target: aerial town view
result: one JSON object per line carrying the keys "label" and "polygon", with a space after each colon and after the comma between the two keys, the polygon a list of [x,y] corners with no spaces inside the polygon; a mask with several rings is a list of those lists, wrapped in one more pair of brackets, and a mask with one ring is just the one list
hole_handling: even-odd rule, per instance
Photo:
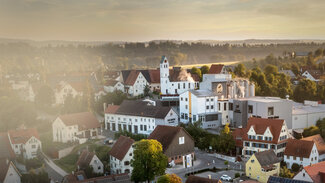
{"label": "aerial town view", "polygon": [[224,183],[325,183],[325,0],[90,0],[0,0],[0,183]]}

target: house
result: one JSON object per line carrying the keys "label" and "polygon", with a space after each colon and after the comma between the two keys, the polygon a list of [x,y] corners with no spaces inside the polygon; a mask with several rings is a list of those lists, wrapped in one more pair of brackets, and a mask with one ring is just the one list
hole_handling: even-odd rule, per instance
{"label": "house", "polygon": [[209,72],[208,70],[208,74],[228,74],[228,73],[225,66],[222,64],[212,64],[210,67]]}
{"label": "house", "polygon": [[281,160],[277,157],[273,150],[268,150],[266,151],[258,152],[252,155],[246,163],[246,167],[245,172],[246,170],[246,176],[247,176],[260,182],[265,183],[269,180],[269,176],[278,175],[279,175],[280,171],[280,164]]}
{"label": "house", "polygon": [[268,183],[312,183],[308,181],[297,180],[286,178],[274,176],[270,176],[267,182]]}
{"label": "house", "polygon": [[166,56],[162,56],[162,58],[160,62],[160,81],[162,97],[169,97],[173,98],[173,97],[178,99],[178,95],[188,90],[193,90],[198,88],[200,79],[197,74],[192,74],[186,70],[185,69],[177,68],[173,68],[171,71],[169,68],[169,63]]}
{"label": "house", "polygon": [[64,104],[64,102],[67,96],[71,95],[73,97],[82,96],[86,88],[86,86],[84,83],[80,82],[70,82],[62,81],[58,83],[54,89],[55,105]]}
{"label": "house", "polygon": [[304,167],[310,165],[318,163],[319,159],[319,156],[317,148],[314,142],[312,141],[301,140],[293,139],[289,139],[287,143],[286,148],[284,152],[284,161],[287,165],[287,167],[291,169],[292,165],[295,163]]}
{"label": "house", "polygon": [[187,178],[186,183],[219,183],[219,180],[217,179],[211,179],[197,176],[193,175],[191,175]]}
{"label": "house", "polygon": [[135,70],[131,70],[129,71],[122,71],[123,80],[124,88],[125,93],[133,97],[135,97],[144,94],[144,90],[147,85],[149,85],[149,83],[142,73],[143,72]]}
{"label": "house", "polygon": [[79,158],[76,164],[77,164],[77,169],[79,170],[83,170],[87,168],[88,167],[92,167],[94,173],[99,174],[103,174],[104,172],[104,166],[100,159],[98,158],[94,152],[90,152],[87,150],[83,150],[79,157]]}
{"label": "house", "polygon": [[292,124],[291,128],[294,129],[302,129],[307,128],[311,126],[316,125],[317,120],[325,118],[325,104],[319,104],[318,101],[309,101],[305,100],[304,103],[299,103],[293,102],[292,111]]}
{"label": "house", "polygon": [[6,159],[0,159],[0,182],[3,183],[21,183],[21,175],[17,168],[16,167],[10,160]]}
{"label": "house", "polygon": [[180,101],[179,99],[180,106],[179,104],[180,112],[180,122],[184,123],[193,122],[199,121],[202,122],[202,128],[206,129],[209,128],[216,128],[220,126],[221,126],[221,113],[219,112],[218,103],[218,97],[212,92],[208,90],[190,90],[183,93],[179,95]]}
{"label": "house", "polygon": [[282,157],[289,137],[289,133],[286,125],[285,120],[279,119],[273,119],[259,118],[253,117],[249,119],[246,128],[240,129],[242,132],[235,132],[238,134],[242,134],[242,138],[235,140],[243,143],[242,147],[242,153],[245,157],[249,157],[255,153],[268,150],[273,150],[278,157]]}
{"label": "house", "polygon": [[163,153],[168,157],[168,162],[172,164],[179,164],[183,163],[183,167],[190,167],[193,165],[194,157],[194,141],[190,134],[185,130],[181,127],[171,126],[158,125],[148,138],[149,139],[154,139],[158,141],[162,144],[163,149]]}
{"label": "house", "polygon": [[54,122],[52,123],[53,135],[53,141],[56,142],[61,142],[65,143],[70,142],[79,141],[79,143],[82,143],[91,138],[97,138],[99,131],[99,129],[101,126],[96,117],[90,112],[84,112],[80,113],[77,113],[62,115],[56,118]]}
{"label": "house", "polygon": [[263,118],[267,118],[284,119],[289,129],[293,128],[292,127],[292,109],[293,101],[286,99],[282,99],[278,97],[266,97],[254,96],[256,97],[240,98],[236,98],[238,99],[233,98],[229,99],[229,118],[231,126],[240,127],[246,127],[248,118],[252,117]]}
{"label": "house", "polygon": [[122,80],[121,73],[120,71],[105,71],[104,74],[104,80],[106,81],[111,80],[120,81]]}
{"label": "house", "polygon": [[110,159],[110,169],[112,174],[132,173],[133,168],[130,163],[133,157],[133,145],[135,141],[133,139],[121,135],[115,143],[111,150],[109,151]]}
{"label": "house", "polygon": [[32,129],[11,130],[8,131],[8,133],[9,141],[13,150],[17,156],[22,155],[23,155],[24,158],[28,159],[32,159],[37,157],[37,154],[41,149],[42,144],[41,143],[38,132],[35,128],[30,128]]}
{"label": "house", "polygon": [[15,153],[12,148],[10,143],[9,138],[7,133],[2,132],[1,134],[0,132],[0,159],[7,159],[12,160],[16,158]]}
{"label": "house", "polygon": [[316,183],[324,183],[325,181],[325,161],[324,161],[316,164],[307,166],[302,169],[298,174],[293,177],[294,180],[301,180]]}
{"label": "house", "polygon": [[311,141],[313,141],[316,145],[319,155],[319,161],[325,161],[325,143],[323,139],[320,135],[321,134],[318,134],[316,135],[304,138],[302,138],[302,140]]}
{"label": "house", "polygon": [[320,81],[320,76],[321,78],[322,74],[320,70],[305,70],[302,74],[302,76],[309,80],[317,82]]}
{"label": "house", "polygon": [[157,102],[153,101],[144,101],[124,100],[121,105],[117,106],[118,105],[112,105],[107,107],[105,111],[105,129],[113,131],[117,131],[126,130],[133,133],[147,134],[148,135],[154,130],[157,125],[163,125],[178,126],[178,116],[172,107],[168,107],[157,105]]}
{"label": "house", "polygon": [[24,100],[25,101],[34,102],[36,94],[30,82],[29,81],[19,80],[21,81],[12,80],[10,81],[9,81],[13,90],[16,91],[20,99]]}
{"label": "house", "polygon": [[120,91],[124,92],[124,84],[120,81],[113,80],[109,80],[105,82],[104,87],[104,91],[109,93],[112,92],[116,91]]}

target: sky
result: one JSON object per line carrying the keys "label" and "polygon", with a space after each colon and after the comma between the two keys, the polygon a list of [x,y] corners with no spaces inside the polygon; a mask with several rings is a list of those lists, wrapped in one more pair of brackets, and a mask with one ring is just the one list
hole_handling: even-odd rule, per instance
{"label": "sky", "polygon": [[202,0],[198,1],[192,0],[0,0],[0,38],[17,38],[37,40],[63,40],[86,41],[133,41],[166,40],[230,40],[253,39],[325,39],[325,0]]}

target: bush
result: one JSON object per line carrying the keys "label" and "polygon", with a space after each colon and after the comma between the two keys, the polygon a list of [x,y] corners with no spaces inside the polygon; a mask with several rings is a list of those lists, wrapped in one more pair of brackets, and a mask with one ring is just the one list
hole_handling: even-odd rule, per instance
{"label": "bush", "polygon": [[291,169],[292,171],[297,172],[300,170],[300,165],[296,164],[298,163],[293,163]]}
{"label": "bush", "polygon": [[236,178],[240,177],[240,173],[236,172],[238,173],[235,173],[235,178]]}
{"label": "bush", "polygon": [[125,131],[120,131],[116,133],[115,132],[114,138],[117,139],[122,135],[125,136],[129,137],[136,141],[139,141],[143,139],[147,139],[147,135],[141,134],[134,134],[128,131],[124,130]]}
{"label": "bush", "polygon": [[227,161],[225,161],[224,164],[227,165],[230,163]]}
{"label": "bush", "polygon": [[41,160],[37,159],[38,158],[34,158],[32,159],[28,159],[30,160],[26,159],[25,162],[25,163],[27,170],[40,168],[42,165],[42,164]]}

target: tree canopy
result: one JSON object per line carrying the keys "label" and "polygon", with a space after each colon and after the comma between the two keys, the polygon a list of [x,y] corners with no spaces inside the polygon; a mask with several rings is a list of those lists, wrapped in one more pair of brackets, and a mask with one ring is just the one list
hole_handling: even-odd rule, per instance
{"label": "tree canopy", "polygon": [[164,174],[167,166],[167,158],[163,153],[162,149],[162,145],[156,140],[148,139],[143,139],[135,144],[134,155],[133,160],[131,160],[131,165],[133,168],[132,174],[131,176],[131,180],[135,182],[140,182],[147,181],[148,183],[152,180],[157,176],[162,175]]}

